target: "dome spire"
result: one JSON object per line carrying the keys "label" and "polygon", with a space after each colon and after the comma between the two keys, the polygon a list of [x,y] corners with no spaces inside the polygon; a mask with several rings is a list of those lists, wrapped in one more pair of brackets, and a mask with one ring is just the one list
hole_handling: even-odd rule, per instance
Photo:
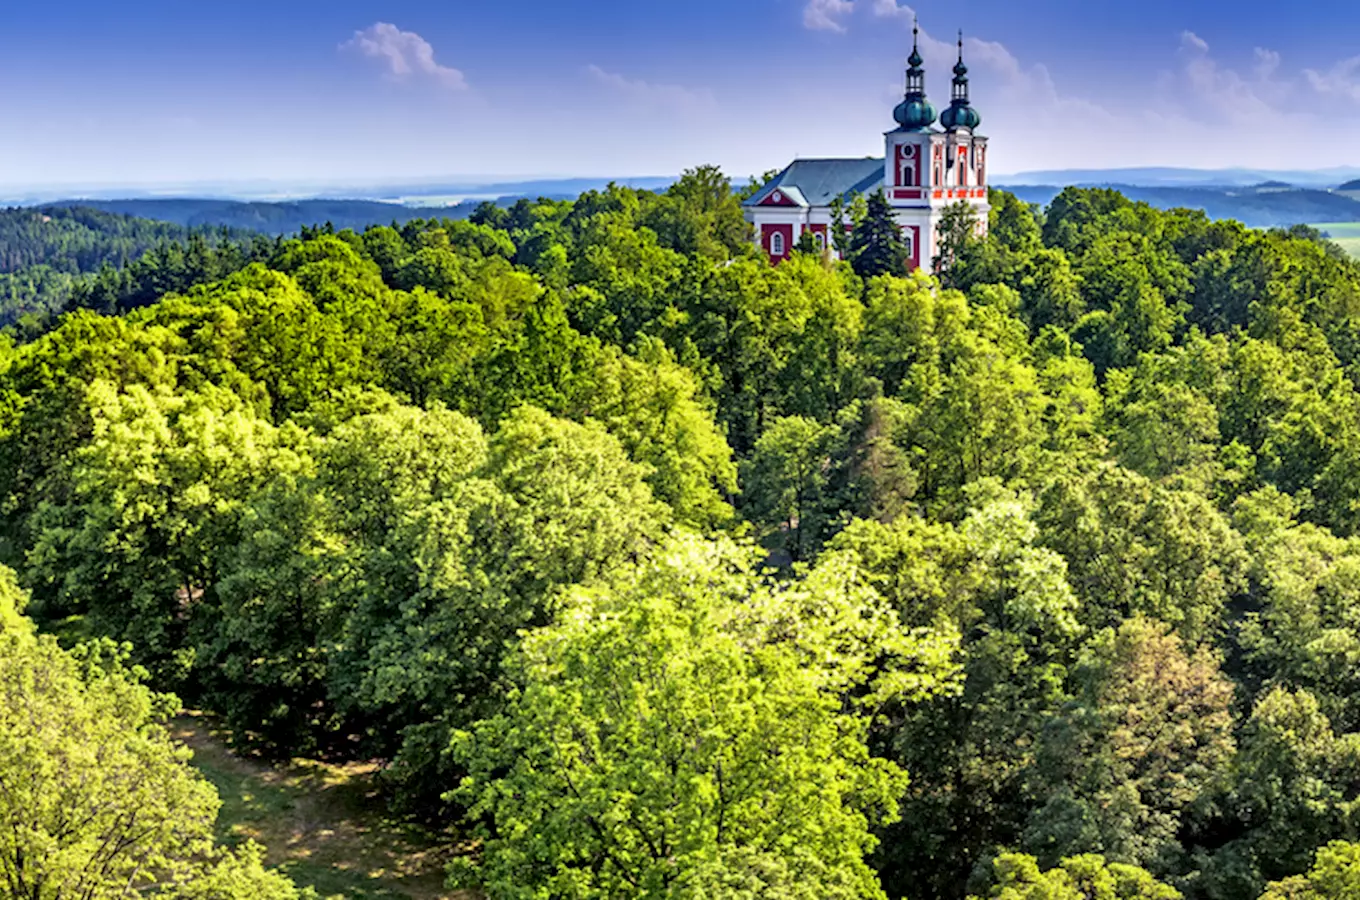
{"label": "dome spire", "polygon": [[919,22],[914,18],[913,25],[913,49],[907,61],[905,96],[904,101],[895,108],[893,115],[900,127],[905,130],[924,130],[936,121],[936,111],[926,98],[923,64],[924,60],[919,49]]}
{"label": "dome spire", "polygon": [[958,60],[953,69],[954,77],[952,82],[951,105],[940,117],[941,124],[949,131],[965,128],[969,130],[976,129],[981,122],[981,116],[971,107],[968,74],[968,69],[964,61],[963,54],[964,43],[962,30],[960,30],[958,40]]}
{"label": "dome spire", "polygon": [[962,100],[965,104],[969,101],[968,70],[963,58],[963,32],[960,28],[958,39],[958,61],[954,67],[953,90],[951,100],[956,102]]}

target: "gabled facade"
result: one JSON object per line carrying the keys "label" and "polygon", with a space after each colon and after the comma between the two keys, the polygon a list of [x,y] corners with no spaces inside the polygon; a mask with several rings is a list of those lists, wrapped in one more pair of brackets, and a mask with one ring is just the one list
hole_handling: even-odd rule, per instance
{"label": "gabled facade", "polygon": [[811,233],[819,248],[828,247],[832,227],[848,228],[848,222],[834,223],[831,205],[838,197],[847,205],[854,196],[883,189],[907,243],[910,268],[930,267],[936,253],[938,226],[946,206],[963,201],[973,207],[984,230],[987,222],[987,139],[976,133],[982,119],[970,103],[968,75],[960,36],[958,62],[954,68],[951,104],[939,118],[926,96],[923,63],[917,39],[907,63],[905,99],[892,112],[898,127],[884,134],[885,152],[882,158],[796,160],[743,204],[747,219],[753,224],[756,241],[775,264],[787,258],[805,231]]}

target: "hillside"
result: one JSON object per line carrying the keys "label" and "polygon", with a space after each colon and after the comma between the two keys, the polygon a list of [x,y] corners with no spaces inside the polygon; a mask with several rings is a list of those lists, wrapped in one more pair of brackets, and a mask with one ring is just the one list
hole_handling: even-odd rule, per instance
{"label": "hillside", "polygon": [[135,258],[151,246],[166,240],[178,240],[187,237],[188,230],[170,223],[149,221],[86,207],[68,208],[46,207],[37,209],[13,208],[0,210],[0,273],[9,274],[39,264],[46,264],[56,271],[72,274],[94,271],[106,263],[121,264]]}
{"label": "hillside", "polygon": [[197,239],[206,247],[247,239],[248,233],[237,230],[195,229],[172,223],[153,221],[86,207],[46,207],[0,209],[0,328],[29,313],[44,313],[61,308],[85,277],[106,267],[122,268],[152,249]]}
{"label": "hillside", "polygon": [[1054,184],[1105,185],[1119,184],[1158,187],[1242,188],[1273,181],[1315,189],[1330,188],[1343,181],[1360,178],[1360,168],[1352,166],[1318,169],[1289,170],[1244,168],[1202,169],[1179,167],[1138,167],[1103,169],[1068,169],[1029,171],[993,176],[993,183],[1016,186]]}
{"label": "hillside", "polygon": [[[1107,185],[1129,198],[1165,210],[1180,208],[1204,210],[1211,218],[1236,220],[1254,228],[1287,227],[1295,224],[1320,221],[1333,222],[1360,221],[1360,197],[1349,197],[1338,192],[1300,188],[1286,189],[1281,185],[1267,182],[1249,187],[1152,187],[1123,184]],[[1047,206],[1060,192],[1062,188],[1041,185],[1009,185],[1004,188],[1028,202]]]}
{"label": "hillside", "polygon": [[409,221],[435,216],[453,219],[464,218],[475,208],[476,203],[467,203],[452,207],[411,207],[369,200],[319,199],[282,202],[252,202],[229,200],[184,198],[178,199],[70,200],[56,202],[51,206],[92,208],[122,215],[168,222],[191,228],[228,227],[277,236],[296,233],[303,228],[329,223],[337,230],[349,229],[362,230],[372,225],[403,224]]}

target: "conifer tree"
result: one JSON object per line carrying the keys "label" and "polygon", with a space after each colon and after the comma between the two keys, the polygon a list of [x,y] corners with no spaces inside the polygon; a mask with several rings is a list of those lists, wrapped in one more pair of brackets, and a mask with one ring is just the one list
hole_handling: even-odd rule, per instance
{"label": "conifer tree", "polygon": [[907,246],[884,193],[880,189],[868,198],[866,215],[862,221],[856,224],[850,243],[850,260],[856,273],[865,278],[884,274],[905,275],[907,264]]}
{"label": "conifer tree", "polygon": [[798,252],[810,255],[819,255],[820,251],[814,235],[811,231],[805,229],[801,233],[799,238],[795,245],[794,249]]}

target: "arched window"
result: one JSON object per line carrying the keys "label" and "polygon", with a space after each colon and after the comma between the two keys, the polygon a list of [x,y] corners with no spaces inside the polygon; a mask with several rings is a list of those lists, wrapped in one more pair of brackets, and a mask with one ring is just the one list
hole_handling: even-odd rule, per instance
{"label": "arched window", "polygon": [[784,239],[782,233],[775,232],[771,237],[770,242],[770,254],[776,256],[782,256],[784,253]]}
{"label": "arched window", "polygon": [[826,237],[825,233],[817,232],[814,237],[817,248],[819,252],[826,250]]}
{"label": "arched window", "polygon": [[907,160],[902,162],[899,182],[902,187],[915,187],[915,160]]}

